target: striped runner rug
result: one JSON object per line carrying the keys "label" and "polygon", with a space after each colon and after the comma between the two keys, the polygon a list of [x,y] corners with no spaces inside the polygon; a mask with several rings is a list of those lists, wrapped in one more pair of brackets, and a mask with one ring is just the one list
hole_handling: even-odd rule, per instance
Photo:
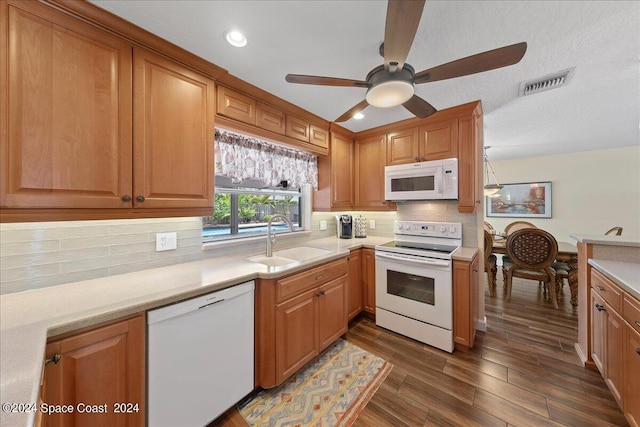
{"label": "striped runner rug", "polygon": [[344,340],[339,339],[284,383],[273,389],[263,390],[239,405],[237,409],[251,427],[308,426],[319,427],[350,426],[380,386],[393,367],[390,363]]}

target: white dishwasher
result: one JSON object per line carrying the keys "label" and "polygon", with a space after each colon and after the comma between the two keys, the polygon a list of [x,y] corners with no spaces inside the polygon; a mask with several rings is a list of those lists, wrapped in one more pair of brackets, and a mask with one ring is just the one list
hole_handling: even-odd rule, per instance
{"label": "white dishwasher", "polygon": [[213,293],[147,312],[148,338],[147,390],[148,404],[147,425],[151,427],[171,426],[203,426],[219,416],[253,390],[254,386],[254,282],[252,281]]}

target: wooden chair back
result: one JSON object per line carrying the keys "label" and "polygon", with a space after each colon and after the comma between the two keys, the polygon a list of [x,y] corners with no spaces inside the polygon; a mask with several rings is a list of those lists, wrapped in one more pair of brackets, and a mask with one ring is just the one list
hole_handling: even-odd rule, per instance
{"label": "wooden chair back", "polygon": [[529,222],[523,221],[516,221],[509,224],[505,227],[505,233],[507,236],[514,232],[518,230],[529,228],[537,228],[535,225]]}
{"label": "wooden chair back", "polygon": [[485,264],[492,253],[493,251],[493,240],[489,232],[485,229],[484,232],[484,258]]}
{"label": "wooden chair back", "polygon": [[494,231],[494,227],[489,223],[485,221],[484,222],[484,230],[490,233],[492,231]]}
{"label": "wooden chair back", "polygon": [[506,246],[507,255],[517,267],[529,270],[545,270],[549,268],[556,259],[558,251],[558,245],[556,239],[549,233],[543,230],[535,228],[527,228],[512,232],[507,239]]}
{"label": "wooden chair back", "polygon": [[616,226],[605,232],[605,235],[611,235],[616,234],[614,235],[618,236],[622,235],[623,227],[617,226]]}

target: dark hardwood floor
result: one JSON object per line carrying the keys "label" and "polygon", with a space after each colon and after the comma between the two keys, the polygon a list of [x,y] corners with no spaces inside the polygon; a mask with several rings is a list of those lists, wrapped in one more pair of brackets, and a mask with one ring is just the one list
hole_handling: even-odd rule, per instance
{"label": "dark hardwood floor", "polygon": [[[515,279],[511,301],[507,303],[502,292],[502,278],[499,272],[497,297],[489,297],[485,287],[485,308],[488,325],[487,332],[477,332],[475,347],[468,352],[447,353],[378,327],[370,320],[363,317],[352,324],[346,336],[347,340],[391,362],[395,367],[355,422],[355,426],[623,426],[628,425],[599,373],[583,368],[574,350],[577,334],[577,313],[569,303],[570,293],[566,284],[559,300],[560,309],[556,311],[535,282]],[[214,424],[225,426],[247,426],[239,413],[233,409]]]}

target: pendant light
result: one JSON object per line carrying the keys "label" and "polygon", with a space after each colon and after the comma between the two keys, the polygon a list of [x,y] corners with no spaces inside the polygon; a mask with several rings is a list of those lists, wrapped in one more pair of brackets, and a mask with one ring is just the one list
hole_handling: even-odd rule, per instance
{"label": "pendant light", "polygon": [[[490,148],[490,146],[486,146],[484,149],[484,161],[485,175],[484,196],[492,196],[505,186],[499,184],[492,167],[489,161],[487,155],[486,150]],[[490,184],[489,175],[489,170],[490,170],[494,180],[495,184]]]}

